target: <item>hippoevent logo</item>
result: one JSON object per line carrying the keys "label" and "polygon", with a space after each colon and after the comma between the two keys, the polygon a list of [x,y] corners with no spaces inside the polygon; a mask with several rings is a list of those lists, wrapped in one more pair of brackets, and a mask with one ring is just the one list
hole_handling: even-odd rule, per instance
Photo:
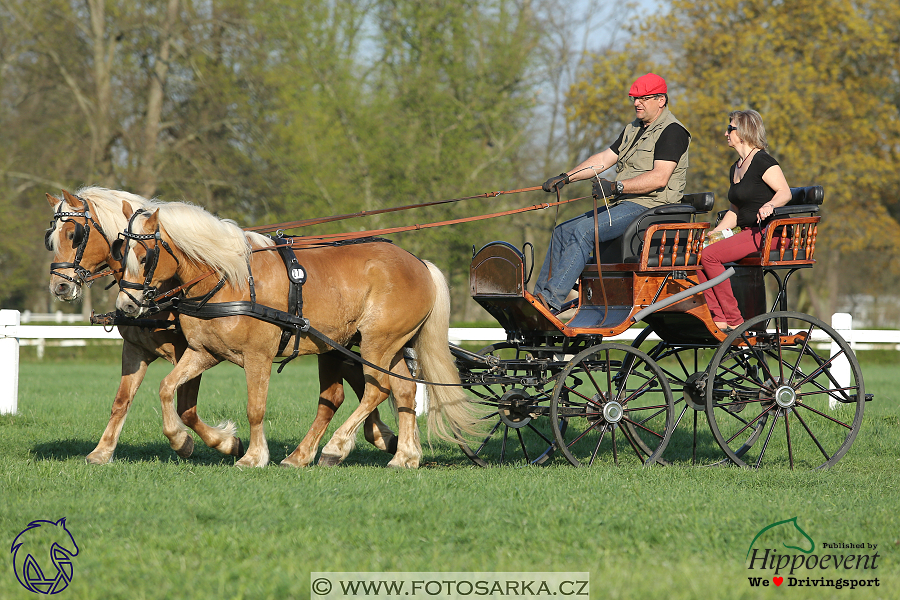
{"label": "hippoevent logo", "polygon": [[878,544],[865,541],[830,541],[819,544],[799,525],[796,517],[773,523],[760,530],[753,539],[747,551],[747,569],[754,572],[748,578],[751,587],[817,587],[838,589],[881,586],[876,571],[880,556],[877,551]]}
{"label": "hippoevent logo", "polygon": [[56,594],[65,589],[72,580],[73,572],[72,558],[80,552],[73,537],[66,527],[66,519],[62,518],[57,521],[40,520],[32,521],[13,541],[11,549],[15,574],[21,585],[30,591],[41,594]]}

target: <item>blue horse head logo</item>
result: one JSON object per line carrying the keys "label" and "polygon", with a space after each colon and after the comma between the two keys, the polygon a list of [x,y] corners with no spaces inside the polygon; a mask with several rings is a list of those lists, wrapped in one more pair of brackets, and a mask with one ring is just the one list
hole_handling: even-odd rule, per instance
{"label": "blue horse head logo", "polygon": [[71,534],[66,527],[66,520],[63,518],[56,521],[39,520],[31,522],[14,540],[11,549],[16,577],[22,586],[33,592],[41,594],[55,594],[65,589],[71,581],[73,574],[72,558],[80,552]]}

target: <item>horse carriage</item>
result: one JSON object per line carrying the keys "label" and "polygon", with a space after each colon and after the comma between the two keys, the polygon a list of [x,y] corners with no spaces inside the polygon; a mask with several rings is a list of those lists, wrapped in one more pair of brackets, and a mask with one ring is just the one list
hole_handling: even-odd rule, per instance
{"label": "horse carriage", "polygon": [[[727,272],[745,322],[727,334],[716,327],[701,291],[718,283],[722,278],[699,285],[696,277],[707,223],[700,219],[714,207],[712,193],[686,195],[681,203],[647,210],[580,275],[575,313],[564,322],[527,292],[526,255],[506,242],[493,242],[473,253],[470,274],[471,295],[504,327],[508,340],[474,353],[455,348],[463,382],[491,411],[489,433],[475,445],[462,444],[465,453],[477,464],[525,462],[543,464],[558,450],[573,466],[607,460],[648,464],[669,462],[666,457],[689,458],[693,464],[782,465],[811,469],[832,466],[846,453],[860,429],[866,396],[858,362],[846,341],[833,328],[810,315],[788,311],[788,281],[796,271],[813,267],[822,187],[792,188],[792,201],[777,210],[767,231],[763,251],[730,266]],[[639,323],[647,323],[630,345],[608,341]],[[776,283],[774,306],[766,309],[765,278]],[[713,438],[703,436],[697,421],[704,412]],[[676,449],[666,452],[674,437]]]}
{"label": "horse carriage", "polygon": [[[240,457],[238,465],[261,466],[269,461],[262,425],[271,365],[275,357],[319,354],[320,394],[317,417],[305,439],[282,465],[311,465],[326,427],[343,400],[343,381],[350,382],[361,403],[322,451],[319,464],[339,464],[352,450],[357,429],[363,426],[368,441],[394,455],[391,466],[418,467],[421,451],[415,419],[415,380],[429,384],[429,429],[456,442],[476,465],[546,463],[558,452],[574,466],[599,462],[665,464],[689,457],[692,464],[784,465],[801,468],[829,467],[844,455],[859,432],[866,396],[859,364],[846,341],[828,325],[811,316],[788,311],[788,282],[795,271],[813,267],[822,187],[794,188],[792,202],[776,210],[763,252],[736,263],[721,277],[699,285],[697,277],[707,223],[700,220],[714,206],[712,193],[687,195],[681,203],[647,210],[581,274],[573,316],[562,321],[527,292],[526,254],[507,242],[491,242],[473,254],[470,272],[471,295],[506,329],[507,341],[473,352],[446,343],[450,304],[446,283],[436,268],[382,240],[332,241],[316,238],[270,238],[245,232],[194,207],[169,214],[171,208],[128,195],[112,198],[65,195],[65,201],[47,196],[56,211],[46,242],[56,255],[50,289],[59,297],[73,300],[79,287],[110,265],[120,285],[119,314],[105,318],[127,330],[122,382],[107,430],[89,461],[110,461],[131,400],[149,361],[160,355],[177,365],[160,387],[165,435],[179,455],[189,456],[194,442],[184,426],[192,428],[209,446]],[[246,453],[231,424],[210,428],[196,414],[196,396],[201,372],[226,359],[246,369],[251,437]],[[733,288],[746,322],[728,334],[716,328],[701,292],[732,274]],[[398,408],[398,437],[380,421],[376,408],[391,392]],[[608,340],[641,322],[647,323],[630,345]],[[766,311],[765,278],[776,281],[775,305]],[[713,439],[698,425],[700,411],[705,413]]]}

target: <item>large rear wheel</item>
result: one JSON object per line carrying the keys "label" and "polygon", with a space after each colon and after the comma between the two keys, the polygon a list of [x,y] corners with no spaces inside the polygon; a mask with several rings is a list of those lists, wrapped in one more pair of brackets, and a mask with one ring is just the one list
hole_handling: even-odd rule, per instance
{"label": "large rear wheel", "polygon": [[807,469],[827,468],[835,464],[847,451],[855,439],[861,426],[866,397],[859,364],[848,343],[828,325],[809,315],[786,311],[761,315],[747,321],[730,334],[719,348],[710,363],[706,394],[706,412],[713,435],[730,460],[740,466],[757,468],[768,465]]}

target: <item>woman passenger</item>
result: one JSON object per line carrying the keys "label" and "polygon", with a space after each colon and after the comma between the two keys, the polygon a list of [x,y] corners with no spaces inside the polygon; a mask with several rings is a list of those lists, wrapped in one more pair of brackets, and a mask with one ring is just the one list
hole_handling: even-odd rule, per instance
{"label": "woman passenger", "polygon": [[[767,226],[775,208],[786,205],[791,199],[791,191],[778,161],[766,152],[767,144],[765,130],[760,114],[754,110],[731,111],[726,132],[727,143],[738,153],[739,158],[731,167],[728,197],[731,206],[713,231],[720,231],[740,227],[742,231],[732,236],[711,244],[702,251],[702,271],[697,272],[701,283],[720,275],[725,271],[724,263],[737,261],[751,254],[762,250]],[[728,279],[703,292],[717,327],[727,333],[744,322]]]}

